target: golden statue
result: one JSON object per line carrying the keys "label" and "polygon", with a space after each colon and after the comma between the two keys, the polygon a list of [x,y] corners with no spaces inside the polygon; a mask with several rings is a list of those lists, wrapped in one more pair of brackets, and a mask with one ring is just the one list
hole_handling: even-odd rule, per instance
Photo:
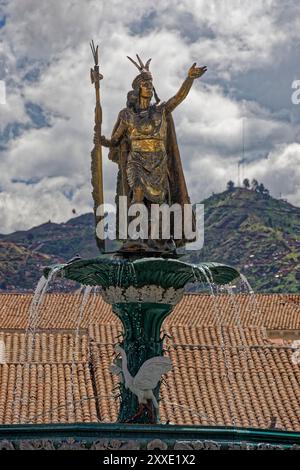
{"label": "golden statue", "polygon": [[[149,69],[151,58],[144,64],[137,54],[138,63],[129,57],[127,58],[138,68],[139,73],[132,82],[132,90],[128,92],[126,108],[120,111],[110,139],[101,136],[101,144],[109,148],[109,159],[118,164],[119,168],[117,184],[117,193],[116,202],[118,207],[119,196],[127,196],[129,206],[134,203],[142,203],[148,207],[152,204],[178,204],[182,207],[190,202],[182,167],[172,115],[172,111],[186,98],[193,84],[194,80],[202,76],[207,70],[206,66],[197,68],[195,63],[191,66],[187,76],[176,95],[165,102],[161,102],[153,85],[152,75]],[[184,245],[185,239],[168,241],[164,240],[149,241],[143,240],[137,241],[129,240],[123,246],[123,250],[149,250],[166,251],[171,247]],[[151,102],[154,96],[155,102]]]}

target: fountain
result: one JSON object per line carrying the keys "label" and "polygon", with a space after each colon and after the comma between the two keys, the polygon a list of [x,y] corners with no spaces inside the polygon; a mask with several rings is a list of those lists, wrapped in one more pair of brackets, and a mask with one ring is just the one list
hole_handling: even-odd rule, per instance
{"label": "fountain", "polygon": [[[177,251],[177,246],[184,246],[186,241],[184,237],[175,243],[171,236],[169,240],[157,238],[148,243],[145,239],[139,240],[127,238],[119,251],[108,254],[103,249],[104,240],[97,231],[97,243],[101,253],[98,258],[90,259],[76,258],[67,263],[43,269],[46,280],[57,275],[88,287],[83,305],[91,288],[97,286],[104,300],[111,305],[113,311],[123,324],[123,340],[115,349],[122,356],[112,364],[111,372],[119,375],[121,401],[118,421],[122,423],[139,423],[150,424],[159,422],[158,403],[161,376],[171,369],[170,359],[163,355],[163,338],[161,332],[162,323],[182,298],[185,286],[192,281],[218,285],[227,285],[240,275],[233,267],[211,262],[195,265],[182,261]],[[111,140],[101,137],[101,113],[99,86],[102,76],[99,72],[98,59],[98,49],[91,43],[95,66],[91,71],[92,82],[96,89],[96,96],[94,148],[92,152],[92,178],[95,220],[96,228],[101,220],[98,209],[103,203],[102,164],[101,144],[110,147],[109,158],[119,164],[117,196],[126,196],[129,200],[129,206],[137,202],[148,207],[151,202],[165,203],[168,194],[171,200],[182,207],[190,204],[181,164],[171,112],[187,95],[195,79],[204,74],[207,68],[192,66],[178,94],[162,105],[152,84],[152,76],[149,70],[149,60],[145,65],[137,55],[138,63],[130,59],[138,68],[140,73],[132,83],[133,90],[129,92],[126,111],[121,112]],[[37,314],[36,310],[41,304],[41,297],[37,294],[34,299],[35,308],[31,311],[31,321],[35,324]],[[122,126],[127,119],[129,128],[136,126],[131,136],[122,137]],[[124,147],[129,138],[131,148],[124,162]],[[48,282],[44,279],[39,286],[39,292],[44,293]],[[154,93],[156,104],[149,104]],[[155,129],[151,120],[154,115]]]}
{"label": "fountain", "polygon": [[[120,259],[104,256],[100,256],[94,259],[77,260],[56,267],[56,275],[82,284],[86,286],[98,286],[103,299],[112,306],[113,311],[121,321],[124,329],[122,347],[126,353],[128,370],[134,378],[146,360],[163,356],[163,339],[161,335],[161,326],[166,317],[170,314],[183,295],[186,283],[201,281],[206,284],[210,278],[215,285],[227,285],[240,275],[234,268],[216,263],[203,263],[197,266],[176,259],[160,258],[143,258],[134,260]],[[159,421],[158,410],[144,407],[137,416],[139,405],[137,396],[121,381],[120,385],[121,399],[119,422],[154,423]],[[159,402],[159,382],[154,389],[154,396]],[[52,271],[50,267],[46,267],[43,274],[47,278]]]}

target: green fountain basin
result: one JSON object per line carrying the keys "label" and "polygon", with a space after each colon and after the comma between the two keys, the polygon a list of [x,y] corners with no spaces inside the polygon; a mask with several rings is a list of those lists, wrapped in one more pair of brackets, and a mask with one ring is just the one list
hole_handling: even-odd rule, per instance
{"label": "green fountain basin", "polygon": [[[166,289],[170,288],[177,289],[183,288],[187,283],[199,281],[205,283],[210,282],[219,285],[223,285],[228,284],[240,276],[236,269],[222,264],[211,262],[202,263],[198,265],[193,265],[176,259],[154,258],[145,258],[134,260],[122,259],[122,260],[100,257],[91,259],[81,259],[70,262],[66,264],[58,265],[59,269],[58,275],[65,278],[78,282],[83,285],[96,286],[100,286],[105,289],[113,286],[118,287],[127,288],[134,285],[137,288],[149,285],[155,285]],[[44,274],[47,278],[53,266],[44,268]]]}

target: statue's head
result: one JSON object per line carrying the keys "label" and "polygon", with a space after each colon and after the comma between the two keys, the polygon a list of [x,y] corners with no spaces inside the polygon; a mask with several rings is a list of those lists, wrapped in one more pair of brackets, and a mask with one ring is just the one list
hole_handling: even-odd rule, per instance
{"label": "statue's head", "polygon": [[139,92],[140,96],[144,98],[149,98],[151,99],[153,95],[153,86],[152,79],[143,79],[143,77],[140,83],[139,90]]}
{"label": "statue's head", "polygon": [[127,56],[130,61],[137,67],[140,73],[135,78],[132,83],[133,91],[128,93],[127,102],[130,107],[131,101],[133,106],[140,97],[151,99],[154,93],[157,102],[160,101],[156,94],[153,84],[152,74],[149,69],[151,59],[148,60],[145,65],[143,63],[137,53],[137,57],[139,64],[129,57]]}

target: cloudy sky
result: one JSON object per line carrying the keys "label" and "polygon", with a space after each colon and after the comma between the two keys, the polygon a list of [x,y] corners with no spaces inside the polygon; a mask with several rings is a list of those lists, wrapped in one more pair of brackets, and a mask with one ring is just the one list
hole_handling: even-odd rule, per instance
{"label": "cloudy sky", "polygon": [[[6,84],[6,104],[0,104],[0,234],[28,228],[50,220],[60,222],[71,218],[74,207],[79,215],[92,209],[90,178],[90,153],[92,142],[94,91],[88,75],[93,62],[88,44],[91,39],[100,44],[102,80],[103,132],[108,137],[120,109],[124,108],[126,95],[137,72],[125,56],[138,53],[145,59],[152,57],[152,71],[157,91],[162,100],[166,100],[176,92],[193,62],[208,66],[208,72],[195,83],[188,99],[173,113],[186,177],[193,202],[198,202],[212,193],[224,190],[227,181],[232,178],[237,184],[238,162],[244,157],[242,176],[262,181],[276,198],[281,196],[300,207],[300,106],[291,102],[293,80],[300,80],[300,5],[298,0],[174,0],[166,1],[134,0],[0,0],[0,79]],[[108,161],[104,151],[105,196],[108,202],[112,201],[115,190],[116,165]]]}

